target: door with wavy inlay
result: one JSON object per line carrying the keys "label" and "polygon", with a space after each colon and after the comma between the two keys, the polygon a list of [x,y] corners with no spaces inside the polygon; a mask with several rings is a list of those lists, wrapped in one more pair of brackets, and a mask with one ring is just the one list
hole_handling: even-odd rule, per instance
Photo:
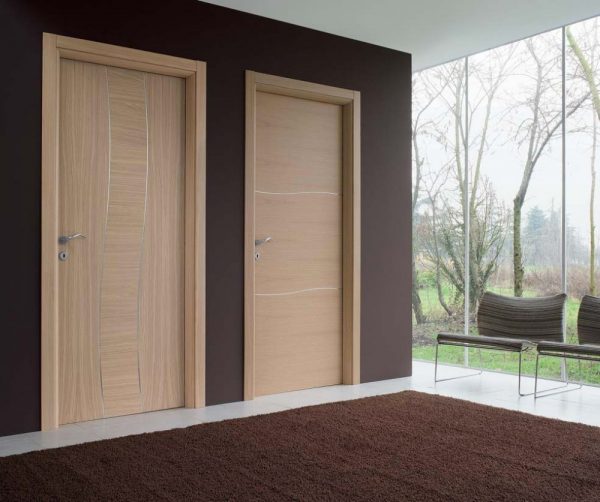
{"label": "door with wavy inlay", "polygon": [[343,110],[341,105],[260,91],[256,93],[255,112],[256,127],[255,146],[256,165],[255,194],[255,235],[256,239],[254,357],[255,396],[342,383],[342,222]]}
{"label": "door with wavy inlay", "polygon": [[184,406],[184,195],[185,153],[185,81],[181,78],[63,59],[60,66],[59,153],[59,331],[59,424],[175,407]]}

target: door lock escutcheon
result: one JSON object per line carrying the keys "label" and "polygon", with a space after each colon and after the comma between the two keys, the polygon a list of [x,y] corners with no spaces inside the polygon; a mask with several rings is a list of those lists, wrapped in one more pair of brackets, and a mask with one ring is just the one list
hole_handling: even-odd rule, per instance
{"label": "door lock escutcheon", "polygon": [[[59,236],[58,240],[59,244],[63,245],[67,245],[71,240],[76,239],[85,239],[86,235],[79,233],[76,233],[68,235],[63,235]],[[59,260],[65,262],[69,257],[69,253],[66,249],[59,251],[58,256]]]}
{"label": "door lock escutcheon", "polygon": [[[255,239],[255,247],[259,248],[258,247],[263,245],[271,241],[272,241],[272,237],[269,236],[262,239]],[[259,251],[255,249],[255,261],[259,261],[261,256]]]}

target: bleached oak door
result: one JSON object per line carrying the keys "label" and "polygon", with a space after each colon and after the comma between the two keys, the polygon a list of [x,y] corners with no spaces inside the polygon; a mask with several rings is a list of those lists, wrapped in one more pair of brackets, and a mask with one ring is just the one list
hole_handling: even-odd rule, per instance
{"label": "bleached oak door", "polygon": [[353,134],[359,97],[356,92],[247,72],[247,94],[246,291],[246,347],[245,398],[268,394],[343,383],[355,383],[358,379],[358,347],[357,304],[359,242],[356,221],[358,217],[355,138]]}
{"label": "bleached oak door", "polygon": [[58,215],[59,245],[58,299],[59,365],[59,424],[175,407],[184,406],[184,319],[185,87],[183,78],[66,59],[60,60]]}

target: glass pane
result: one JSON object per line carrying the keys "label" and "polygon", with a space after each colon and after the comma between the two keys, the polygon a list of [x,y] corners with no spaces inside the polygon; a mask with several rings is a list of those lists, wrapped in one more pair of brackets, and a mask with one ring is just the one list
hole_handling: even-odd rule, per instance
{"label": "glass pane", "polygon": [[[567,201],[566,211],[567,221],[567,244],[568,302],[567,333],[570,341],[577,343],[577,313],[581,297],[586,294],[599,295],[599,285],[597,227],[600,220],[600,212],[598,198],[599,191],[597,171],[600,161],[600,102],[595,106],[592,97],[600,91],[600,22],[598,17],[568,27],[566,34],[567,61],[566,79],[567,101],[567,181],[566,185]],[[599,365],[583,361],[584,380],[591,383],[600,383]],[[572,363],[573,370],[577,369],[576,363]],[[576,371],[572,371],[574,378],[578,376]]]}
{"label": "glass pane", "polygon": [[[562,34],[560,29],[469,57],[469,126],[470,254],[470,331],[476,333],[476,312],[479,300],[486,290],[513,296],[544,296],[561,292],[561,214],[562,192],[561,128],[562,92]],[[484,368],[504,371],[517,372],[517,355],[485,350],[481,355]],[[557,359],[555,364],[543,368],[543,375],[560,376],[560,366]],[[528,372],[533,371],[534,357],[528,357],[524,368]],[[471,365],[480,366],[479,352],[470,356]]]}
{"label": "glass pane", "polygon": [[[464,214],[463,210],[464,170],[464,142],[465,60],[460,60],[417,73],[413,77],[413,303],[413,357],[432,361],[434,353],[433,341],[436,334],[442,331],[464,332]],[[450,347],[441,354],[440,360],[462,364],[464,351],[459,348]]]}

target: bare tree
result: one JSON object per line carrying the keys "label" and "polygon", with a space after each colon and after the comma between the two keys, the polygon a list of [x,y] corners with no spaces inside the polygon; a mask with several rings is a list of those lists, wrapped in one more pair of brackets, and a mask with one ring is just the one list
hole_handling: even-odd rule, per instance
{"label": "bare tree", "polygon": [[[522,210],[534,170],[551,141],[555,137],[562,124],[562,115],[560,95],[560,79],[555,77],[557,65],[557,57],[547,57],[548,52],[552,50],[548,43],[540,43],[540,37],[523,41],[533,64],[534,71],[527,76],[533,80],[533,93],[517,106],[528,112],[526,117],[517,127],[516,135],[520,143],[527,144],[527,149],[522,178],[516,195],[513,201],[513,248],[514,292],[515,296],[523,296],[524,269],[521,232],[522,218]],[[567,117],[571,116],[584,103],[586,96],[567,106]]]}
{"label": "bare tree", "polygon": [[593,109],[592,120],[592,149],[590,163],[590,170],[591,182],[589,206],[590,227],[589,228],[590,233],[589,237],[590,241],[589,256],[589,291],[591,295],[596,295],[595,270],[596,266],[595,213],[596,156],[597,142],[597,121],[600,120],[600,94],[596,80],[595,71],[591,62],[597,60],[596,56],[598,44],[598,19],[595,19],[591,25],[591,29],[587,34],[591,41],[590,47],[584,50],[579,43],[576,36],[572,32],[571,28],[567,27],[566,32],[567,40],[581,72],[581,78],[584,80],[590,95]]}
{"label": "bare tree", "polygon": [[[447,84],[443,84],[440,86],[423,85],[422,88],[417,86],[424,78],[421,74],[417,74],[413,79],[413,88],[418,95],[425,95],[425,103],[417,103],[418,110],[413,115],[412,141],[413,151],[413,182],[412,205],[412,221],[415,221],[416,212],[421,194],[421,187],[423,176],[423,168],[425,160],[421,155],[419,145],[419,137],[426,133],[427,128],[430,126],[431,122],[423,119],[426,113],[445,89]],[[418,234],[414,231],[413,236],[412,269],[412,304],[413,310],[417,324],[421,324],[426,321],[426,317],[423,311],[422,302],[419,293],[419,281],[415,256],[418,250]]]}
{"label": "bare tree", "polygon": [[[449,197],[449,193],[463,193],[464,187],[462,159],[460,151],[464,140],[461,111],[456,109],[464,105],[464,65],[462,60],[429,70],[422,74],[420,94],[435,98],[435,110],[429,120],[413,130],[413,149],[419,161],[418,166],[421,170],[419,181],[421,190],[425,196],[422,200],[422,211],[419,217],[420,224],[419,246],[422,257],[422,266],[433,271],[438,301],[448,316],[453,316],[457,309],[457,297],[449,300],[445,297],[444,284],[448,282],[445,271],[452,266],[447,263],[449,259],[444,242],[447,233],[444,228],[448,223],[448,208],[455,203],[456,197]],[[442,164],[430,165],[425,157],[419,155],[419,141],[426,139],[429,152],[432,148],[448,158]],[[460,222],[458,231],[459,235],[464,235],[464,226]],[[421,124],[419,115],[415,114],[414,122]],[[462,291],[455,290],[458,295],[462,295]],[[458,201],[463,200],[459,194]]]}
{"label": "bare tree", "polygon": [[439,204],[440,194],[443,189],[448,176],[449,171],[447,166],[433,175],[431,180],[425,187],[431,212],[429,216],[425,218],[425,222],[427,234],[430,238],[426,239],[425,250],[428,255],[428,262],[432,264],[434,269],[435,277],[436,290],[438,301],[448,316],[453,316],[455,312],[446,300],[442,285],[443,284],[442,271],[444,261],[441,249],[439,232],[443,225],[440,225],[439,216]]}
{"label": "bare tree", "polygon": [[[497,269],[499,256],[506,236],[506,211],[495,195],[493,188],[483,173],[485,154],[490,148],[490,126],[498,93],[506,79],[510,76],[514,49],[510,46],[491,51],[485,61],[473,62],[470,66],[469,78],[480,90],[477,95],[471,95],[467,111],[464,102],[464,72],[457,76],[454,86],[454,99],[446,104],[454,117],[454,139],[453,148],[455,161],[454,174],[459,188],[460,204],[445,203],[442,233],[442,242],[449,262],[442,264],[444,275],[464,297],[465,287],[469,287],[470,310],[474,311],[493,272]],[[464,264],[465,216],[468,212],[470,221],[469,251],[470,263]],[[470,162],[471,183],[464,181],[464,148],[475,153]],[[469,267],[469,284],[464,286],[466,265]],[[465,191],[469,193],[469,203],[466,207]],[[475,124],[474,116],[479,116],[479,123]],[[466,146],[466,137],[470,137],[470,144]],[[468,112],[468,121],[464,120]],[[460,212],[455,210],[460,206]]]}
{"label": "bare tree", "polygon": [[[485,153],[490,150],[490,123],[493,118],[500,121],[503,117],[493,116],[493,108],[497,100],[497,96],[503,85],[513,72],[512,66],[515,50],[514,44],[490,51],[483,63],[471,64],[469,78],[476,80],[481,91],[469,104],[469,135],[471,139],[470,150],[476,152],[470,166],[472,175],[469,210],[470,222],[469,256],[470,260],[470,293],[471,311],[475,310],[479,300],[485,291],[488,281],[498,266],[498,259],[506,239],[506,210],[496,197],[492,186],[482,174]],[[477,127],[480,132],[477,136],[473,134],[474,117],[480,109],[484,110],[481,125]]]}
{"label": "bare tree", "polygon": [[447,258],[439,261],[439,266],[444,276],[464,298],[466,286],[470,288],[470,310],[474,312],[479,300],[485,291],[489,280],[497,268],[499,263],[498,259],[505,241],[508,225],[508,214],[503,205],[498,201],[491,184],[488,180],[483,179],[473,205],[473,214],[471,219],[470,244],[470,283],[465,285],[465,271],[462,235],[460,231],[463,217],[462,212],[448,204],[443,204],[443,214],[439,222],[439,230],[441,237],[442,256]]}
{"label": "bare tree", "polygon": [[[416,210],[420,196],[422,177],[422,167],[424,161],[419,154],[417,137],[418,137],[420,112],[415,119],[413,123],[412,144],[413,142],[413,163],[414,167],[413,176],[412,207],[412,222],[415,223]],[[419,285],[415,254],[418,248],[418,235],[413,229],[412,252],[412,306],[417,324],[421,324],[425,322],[426,318],[423,312],[422,303],[419,293]]]}
{"label": "bare tree", "polygon": [[596,263],[595,252],[596,245],[595,238],[595,214],[594,207],[595,203],[596,163],[597,133],[597,118],[594,114],[592,118],[593,123],[592,132],[592,150],[590,166],[591,173],[590,203],[589,201],[590,227],[590,245],[589,268],[589,291],[591,295],[596,295],[595,272],[595,261]]}
{"label": "bare tree", "polygon": [[[428,263],[435,275],[436,288],[439,303],[448,315],[453,316],[461,309],[466,287],[470,287],[471,311],[475,307],[498,263],[498,257],[504,243],[507,228],[506,211],[495,195],[493,188],[484,175],[482,170],[485,154],[489,147],[489,125],[492,119],[493,106],[498,90],[508,74],[512,51],[505,48],[494,52],[493,64],[483,63],[472,66],[469,77],[476,80],[481,91],[469,103],[469,128],[476,113],[481,116],[482,127],[477,129],[478,134],[472,136],[470,145],[466,145],[465,95],[466,75],[462,61],[433,70],[434,76],[429,83],[437,86],[443,81],[445,92],[436,94],[442,104],[444,120],[437,121],[428,125],[429,133],[448,155],[447,163],[434,169],[436,175],[420,176],[419,183],[422,191],[427,194],[427,217],[423,219],[421,247]],[[465,230],[465,216],[468,212],[471,220],[470,251],[470,263],[464,263]],[[464,152],[466,147],[476,152],[471,163],[472,183],[465,180]],[[454,293],[454,299],[446,298],[442,286],[443,282],[450,284]],[[465,267],[470,267],[470,282],[465,286]],[[467,190],[470,196],[468,206],[465,197]],[[424,167],[419,156],[419,167]],[[424,131],[418,131],[417,139]]]}
{"label": "bare tree", "polygon": [[[579,64],[583,74],[583,76],[588,86],[592,100],[593,106],[600,120],[600,93],[595,78],[594,70],[572,32],[571,28],[567,26],[566,33],[568,42]],[[598,30],[598,21],[596,18],[594,21],[593,31],[597,34]],[[592,47],[592,60],[594,57],[594,49],[597,45],[597,41]]]}

